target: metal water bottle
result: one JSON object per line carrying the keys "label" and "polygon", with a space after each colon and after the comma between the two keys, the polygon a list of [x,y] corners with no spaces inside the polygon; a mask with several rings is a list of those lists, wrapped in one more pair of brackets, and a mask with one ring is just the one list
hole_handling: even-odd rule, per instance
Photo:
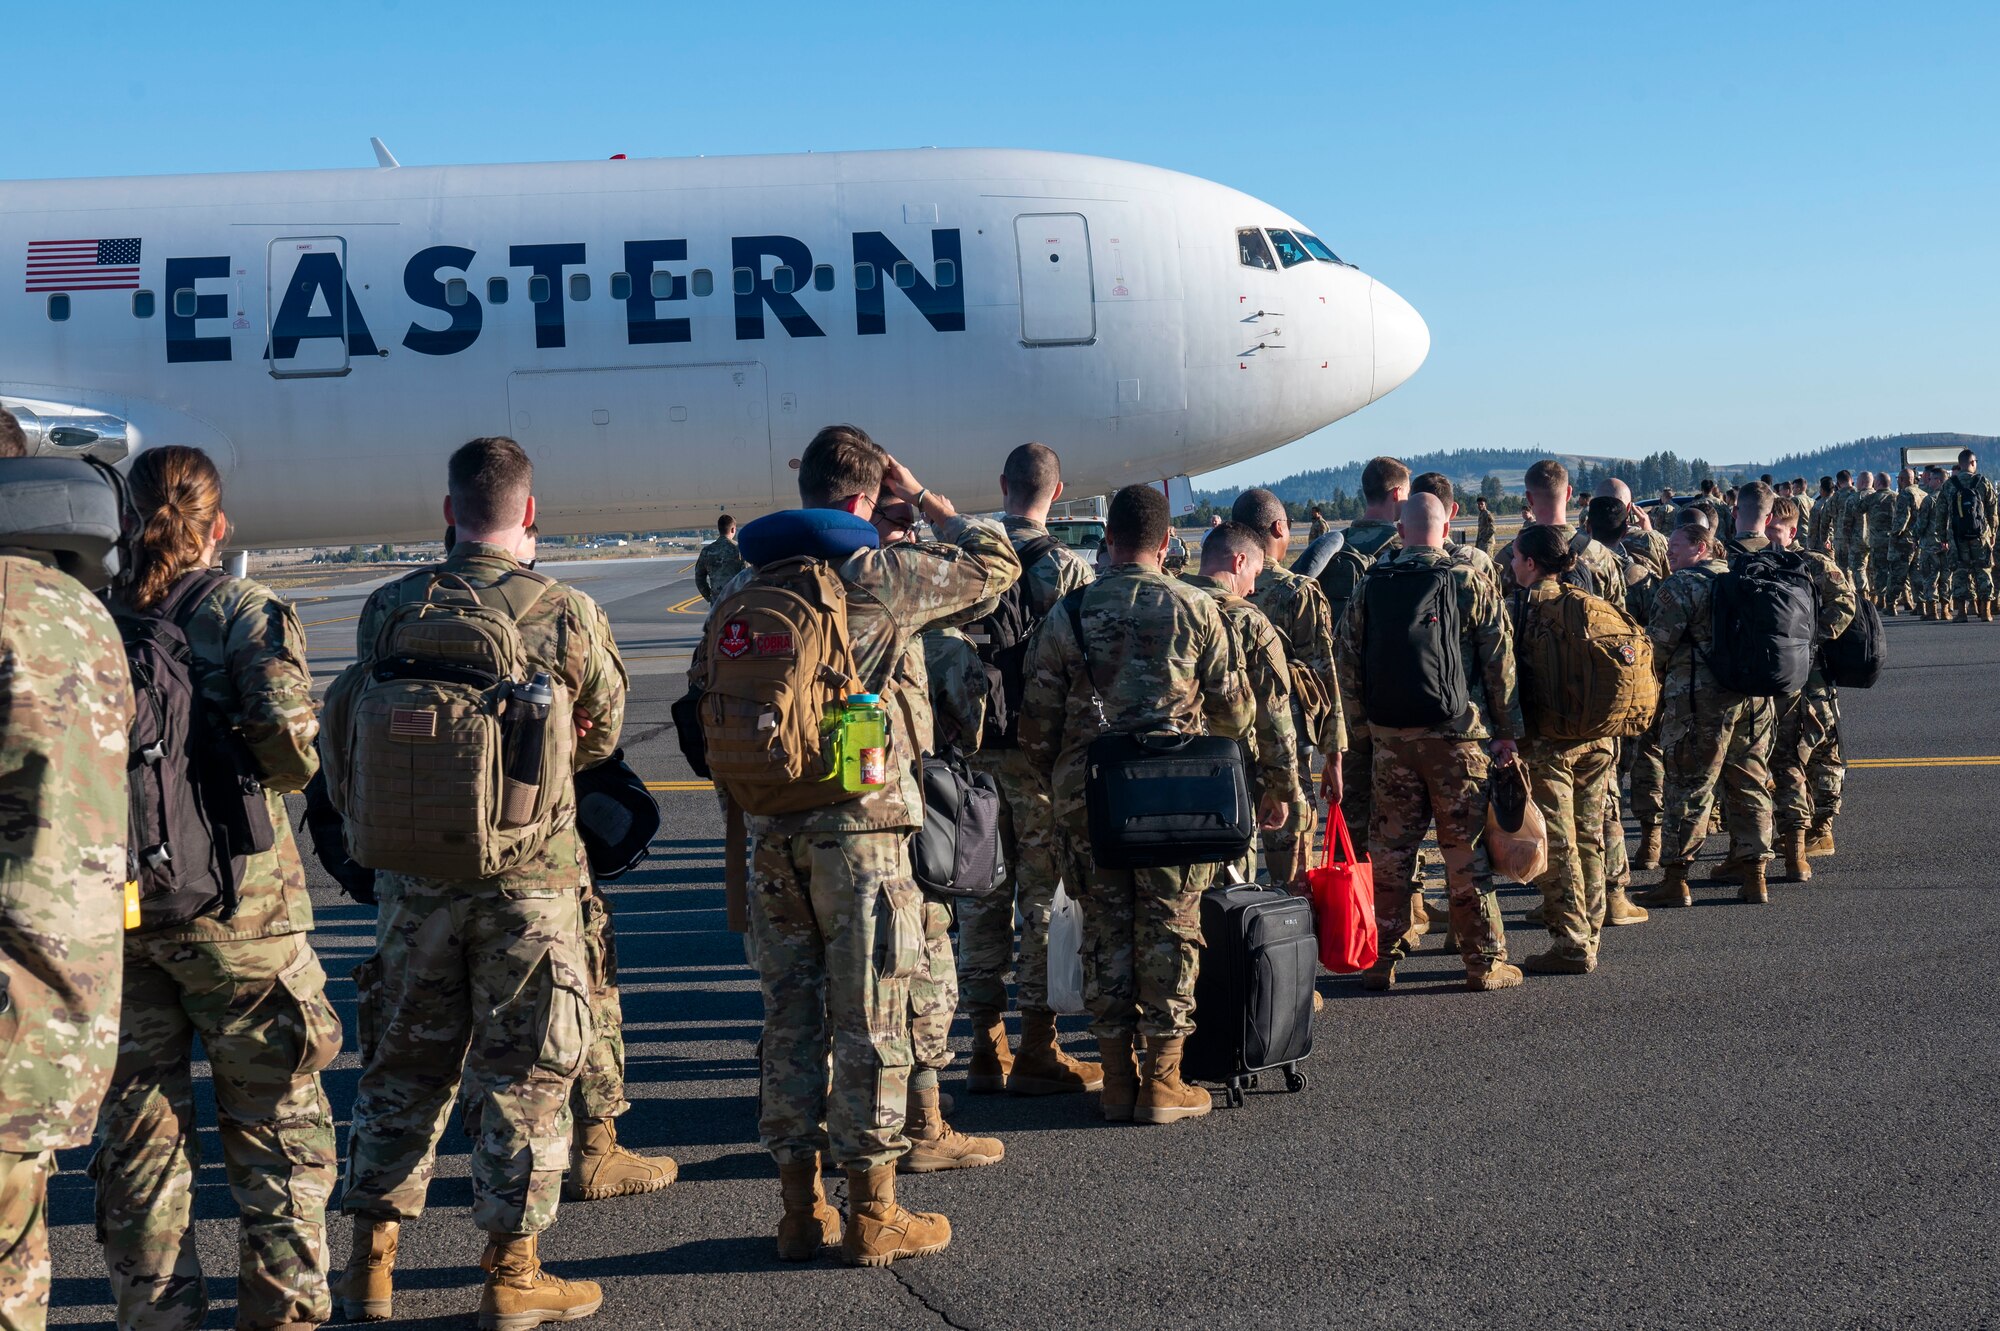
{"label": "metal water bottle", "polygon": [[505,717],[502,806],[502,826],[524,827],[532,821],[539,796],[548,716],[555,701],[551,678],[547,672],[537,672],[529,683],[512,685]]}

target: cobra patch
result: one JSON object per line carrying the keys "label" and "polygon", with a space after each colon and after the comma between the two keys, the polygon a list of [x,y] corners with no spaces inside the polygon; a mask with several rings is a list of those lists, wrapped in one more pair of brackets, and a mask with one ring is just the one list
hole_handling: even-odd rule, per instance
{"label": "cobra patch", "polygon": [[747,623],[742,620],[731,620],[724,625],[717,639],[717,649],[723,656],[733,659],[740,658],[751,650],[752,640]]}
{"label": "cobra patch", "polygon": [[789,633],[769,633],[756,635],[754,651],[757,656],[771,656],[788,657],[793,655],[793,635]]}

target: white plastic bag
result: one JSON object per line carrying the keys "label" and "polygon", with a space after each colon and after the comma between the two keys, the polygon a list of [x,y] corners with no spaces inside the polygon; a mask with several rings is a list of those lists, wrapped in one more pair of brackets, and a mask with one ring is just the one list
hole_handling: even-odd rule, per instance
{"label": "white plastic bag", "polygon": [[1084,1013],[1082,963],[1081,958],[1082,936],[1080,910],[1060,883],[1052,905],[1048,936],[1048,1002],[1054,1013],[1074,1015]]}

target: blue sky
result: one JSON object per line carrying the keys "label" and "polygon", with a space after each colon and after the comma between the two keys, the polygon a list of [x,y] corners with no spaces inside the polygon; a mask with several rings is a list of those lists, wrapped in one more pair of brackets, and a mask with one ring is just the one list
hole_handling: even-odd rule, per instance
{"label": "blue sky", "polygon": [[[2000,433],[2000,95],[2000,4],[1713,3],[928,6],[541,4],[352,0],[337,6],[114,4],[9,15],[13,98],[0,121],[0,178],[363,165],[377,133],[407,162],[499,161],[936,145],[1042,147],[1130,158],[1217,179],[1280,205],[1417,305],[1434,331],[1430,362],[1393,396],[1290,448],[1217,475],[1244,482],[1385,451],[1503,445],[1634,456],[1663,446],[1729,462],[1901,429]],[[72,81],[31,53],[76,51],[79,20],[91,29]]]}

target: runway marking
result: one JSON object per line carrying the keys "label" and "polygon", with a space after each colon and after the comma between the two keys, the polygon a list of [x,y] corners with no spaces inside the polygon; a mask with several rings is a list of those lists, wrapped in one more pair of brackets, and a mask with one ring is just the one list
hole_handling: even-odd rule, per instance
{"label": "runway marking", "polygon": [[698,612],[689,609],[696,602],[706,600],[697,593],[669,607],[666,613],[675,614],[690,614],[699,613],[705,617],[706,609]]}
{"label": "runway marking", "polygon": [[361,616],[357,615],[305,622],[300,627],[308,628],[357,620]]}
{"label": "runway marking", "polygon": [[1911,757],[1850,760],[1846,765],[1850,768],[1911,768],[1937,766],[1942,767],[1968,767],[2000,765],[2000,755],[1949,757]]}
{"label": "runway marking", "polygon": [[714,789],[713,782],[691,781],[650,781],[645,783],[648,791],[664,791],[679,792],[708,791]]}

